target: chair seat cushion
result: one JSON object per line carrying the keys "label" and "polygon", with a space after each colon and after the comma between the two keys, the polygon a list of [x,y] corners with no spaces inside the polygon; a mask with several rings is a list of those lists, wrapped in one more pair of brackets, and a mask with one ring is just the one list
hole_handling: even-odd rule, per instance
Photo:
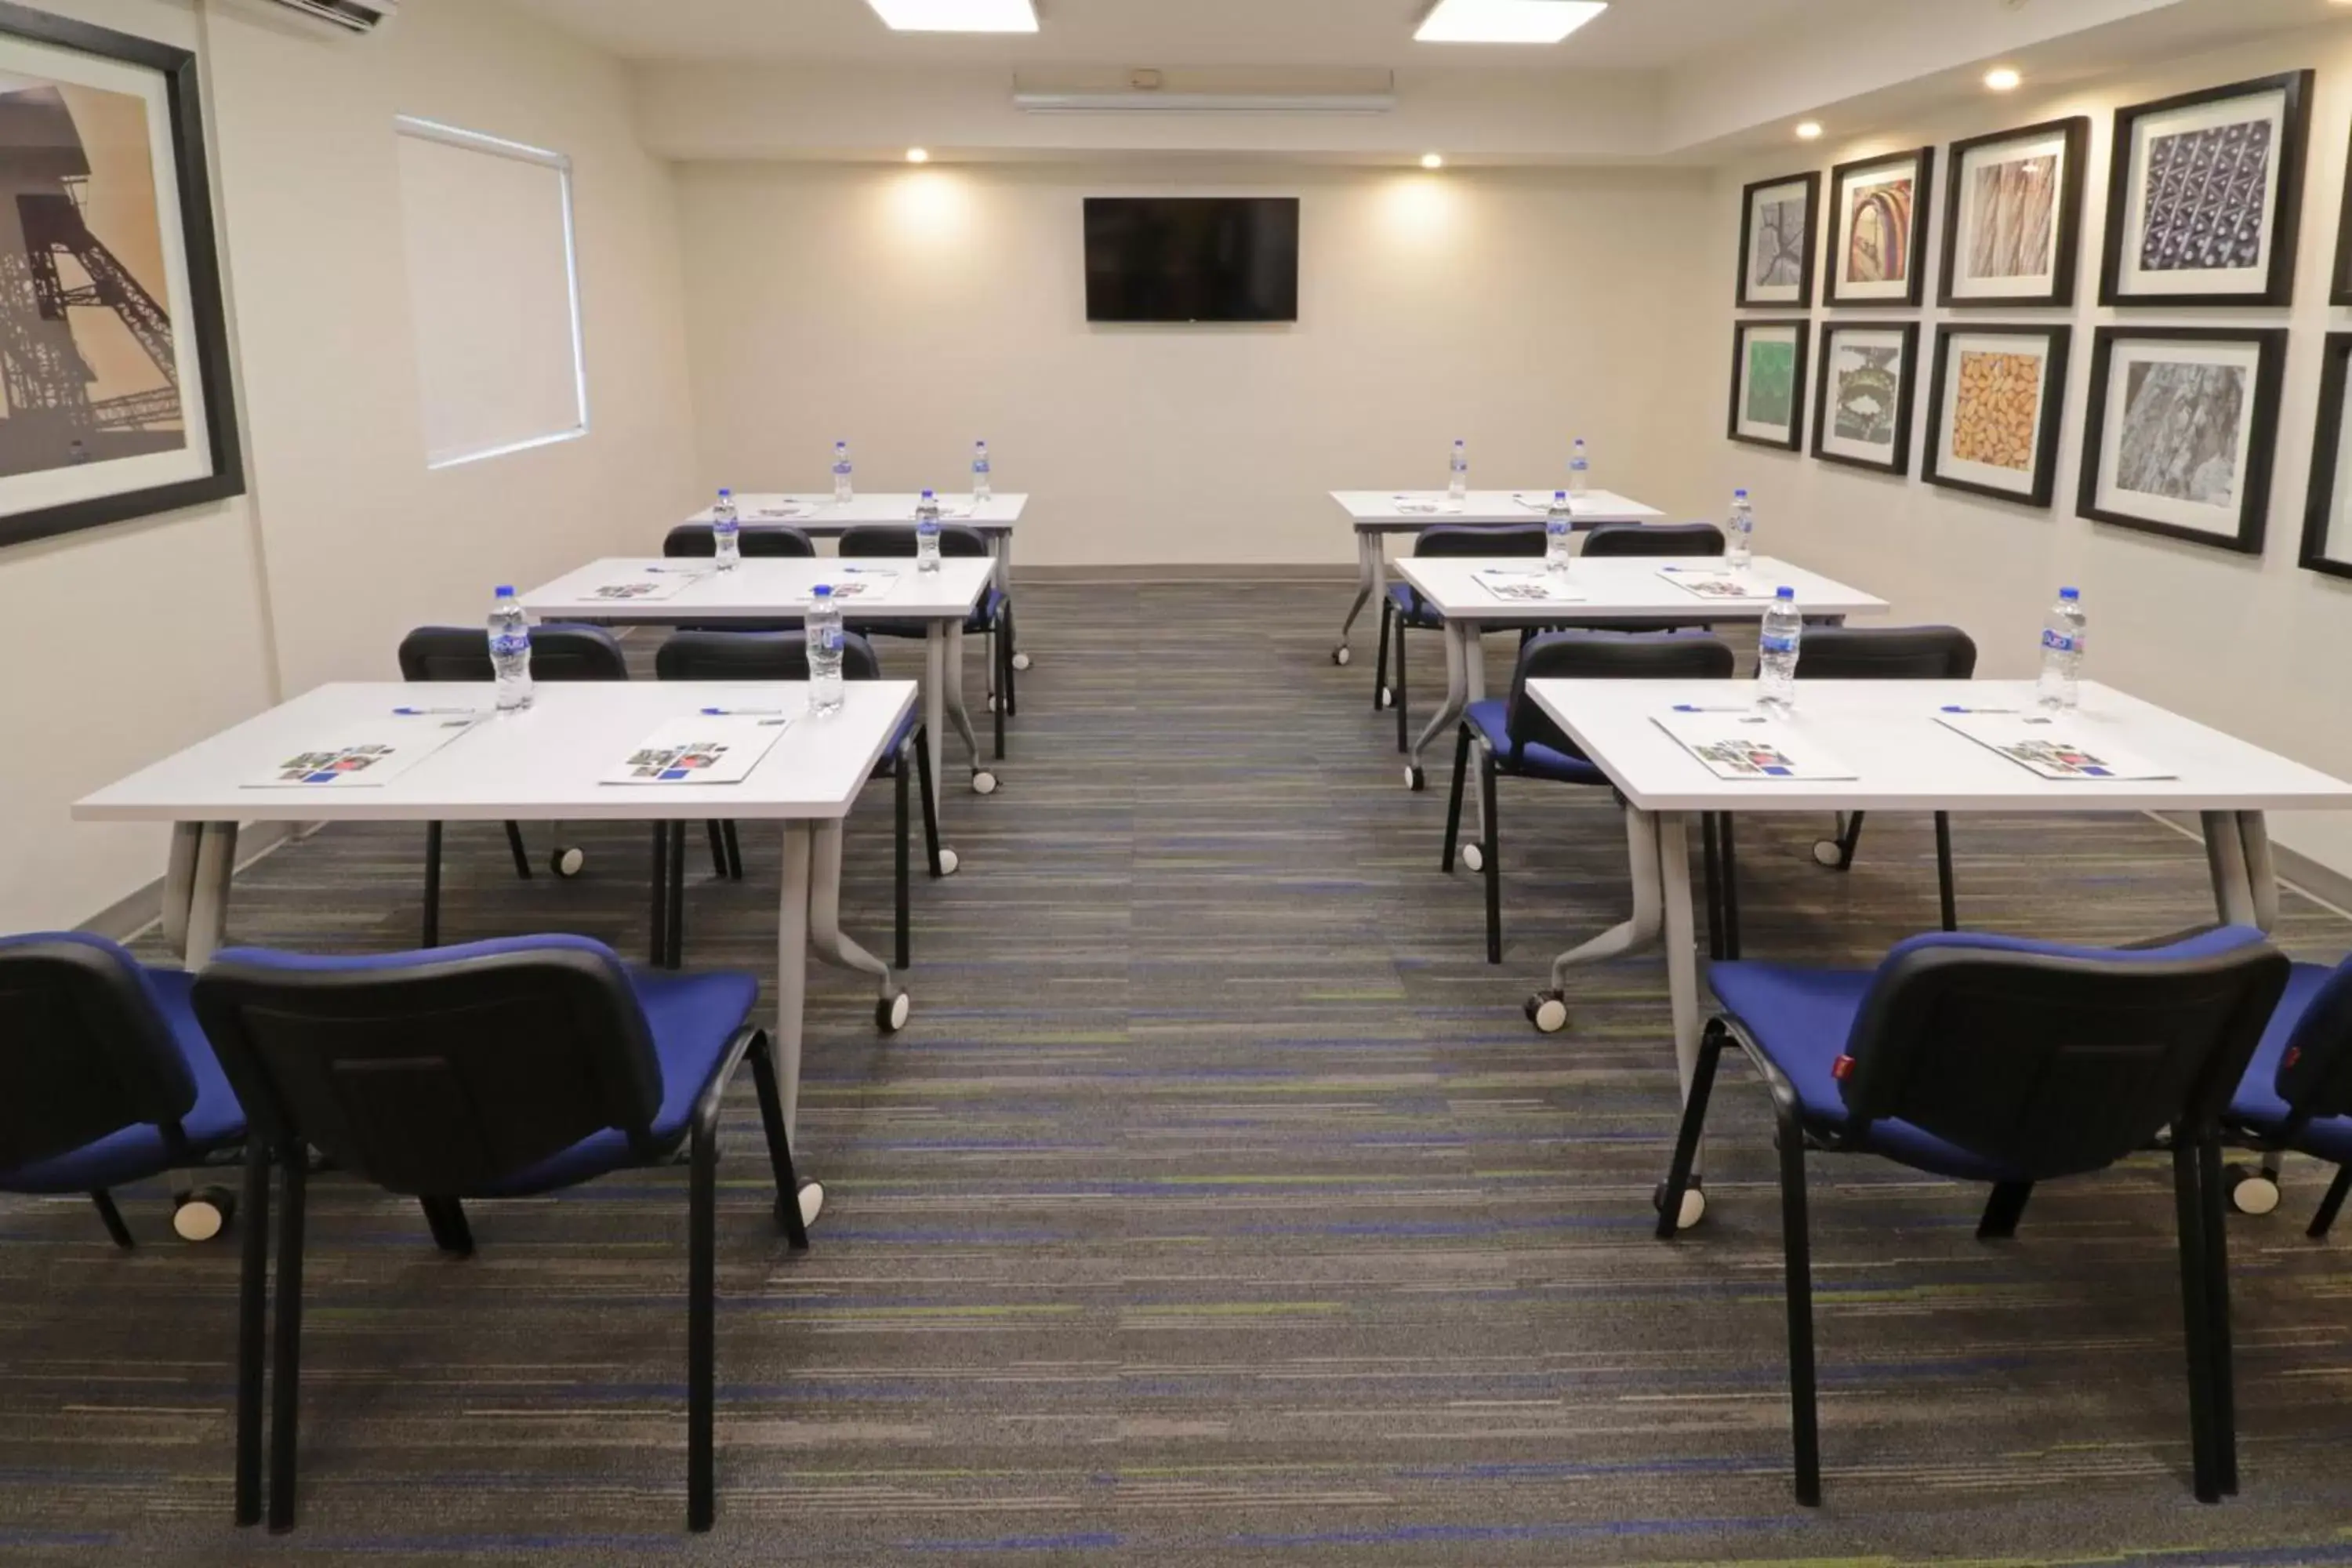
{"label": "chair seat cushion", "polygon": [[[2288,1121],[2289,1107],[2277,1092],[2276,1079],[2286,1047],[2320,990],[2336,975],[2333,970],[2317,965],[2295,964],[2287,987],[2232,1100],[2230,1112],[2232,1122],[2258,1138],[2268,1140],[2280,1136]],[[2352,1118],[2334,1117],[2314,1120],[2296,1139],[2294,1146],[2302,1152],[2340,1163],[2352,1162]]]}
{"label": "chair seat cushion", "polygon": [[1490,700],[1467,705],[1464,718],[1495,752],[1499,767],[1514,775],[1589,785],[1607,785],[1607,775],[1589,760],[1538,744],[1528,744],[1515,755],[1507,731],[1507,700]]}
{"label": "chair seat cushion", "polygon": [[[190,1005],[193,976],[181,971],[150,968],[144,971],[149,985],[195,1082],[198,1098],[181,1125],[191,1154],[201,1155],[243,1141],[246,1125],[243,1110]],[[31,1194],[86,1192],[160,1176],[178,1163],[159,1128],[149,1123],[125,1128],[78,1149],[11,1171],[0,1171],[0,1190]]]}
{"label": "chair seat cushion", "polygon": [[1390,585],[1388,595],[1397,613],[1406,626],[1415,629],[1433,630],[1443,629],[1444,623],[1443,616],[1426,605],[1414,589],[1403,583]]}

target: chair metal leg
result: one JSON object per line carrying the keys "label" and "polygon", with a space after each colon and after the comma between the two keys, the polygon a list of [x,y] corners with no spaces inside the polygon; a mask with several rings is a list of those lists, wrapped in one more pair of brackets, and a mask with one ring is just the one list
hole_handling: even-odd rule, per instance
{"label": "chair metal leg", "polygon": [[1684,1196],[1690,1184],[1720,1057],[1729,1037],[1720,1021],[1713,1021],[1704,1031],[1691,1089],[1686,1099],[1666,1184],[1661,1194],[1656,1238],[1670,1241],[1677,1237]]}
{"label": "chair metal leg", "polygon": [[993,707],[993,759],[1001,763],[1006,756],[1005,732],[1011,700],[1012,669],[1010,662],[1012,642],[1004,631],[1001,618],[989,637],[989,650],[996,698]]}
{"label": "chair metal leg", "polygon": [[421,947],[431,948],[439,946],[439,912],[444,825],[437,821],[427,823]]}
{"label": "chair metal leg", "polygon": [[668,921],[669,847],[668,824],[656,822],[653,826],[653,850],[651,878],[651,910],[650,962],[657,968],[665,963],[668,949],[667,924]]}
{"label": "chair metal leg", "polygon": [[263,1398],[265,1394],[268,1296],[268,1214],[271,1162],[268,1143],[256,1136],[247,1143],[241,1210],[244,1225],[238,1313],[235,1481],[235,1521],[241,1528],[260,1522],[262,1509]]}
{"label": "chair metal leg", "polygon": [[1460,726],[1452,776],[1452,784],[1441,864],[1442,871],[1450,874],[1454,869],[1457,853],[1460,822],[1465,786],[1468,758],[1473,742],[1473,731],[1467,723]]}
{"label": "chair metal leg", "polygon": [[1862,812],[1849,814],[1836,840],[1840,857],[1832,868],[1842,872],[1850,870],[1858,848],[1858,845],[1866,814]]}
{"label": "chair metal leg", "polygon": [[1374,666],[1374,711],[1380,710],[1381,689],[1388,684],[1391,626],[1394,616],[1394,604],[1384,600],[1381,608],[1378,647]]}
{"label": "chair metal leg", "polygon": [[475,1248],[469,1227],[459,1199],[444,1197],[425,1197],[419,1200],[436,1246],[443,1252],[458,1257],[472,1257]]}
{"label": "chair metal leg", "polygon": [[1015,681],[1018,652],[1016,613],[1009,597],[1001,608],[1002,633],[1001,639],[1003,654],[1003,670],[1002,679],[1003,710],[1007,718],[1018,717]]}
{"label": "chair metal leg", "polygon": [[1948,933],[1958,931],[1949,814],[1938,811],[1935,817],[1942,929]]}
{"label": "chair metal leg", "polygon": [[1800,1505],[1815,1508],[1822,1502],[1810,1258],[1809,1220],[1802,1129],[1793,1115],[1781,1115],[1778,1133],[1781,1193],[1795,1490]]}
{"label": "chair metal leg", "polygon": [[726,848],[727,861],[726,876],[730,881],[742,882],[745,874],[738,824],[730,819],[720,824]]}
{"label": "chair metal leg", "polygon": [[669,879],[667,890],[667,946],[664,960],[664,966],[673,970],[682,967],[685,883],[685,821],[679,820],[667,825],[670,836],[667,858]]}
{"label": "chair metal leg", "polygon": [[2199,1502],[2217,1503],[2221,1496],[2213,1427],[2212,1395],[2215,1388],[2208,1321],[2210,1300],[2204,1271],[2205,1240],[2197,1140],[2185,1127],[2174,1127],[2172,1152],[2190,1413],[2193,1488]]}
{"label": "chair metal leg", "polygon": [[129,1250],[134,1248],[134,1240],[109,1191],[100,1189],[91,1191],[89,1195],[110,1238],[119,1248]]}
{"label": "chair metal leg", "polygon": [[1407,672],[1407,626],[1401,613],[1396,617],[1394,636],[1394,656],[1395,676],[1391,696],[1395,713],[1398,750],[1408,754],[1411,749]]}
{"label": "chair metal leg", "polygon": [[709,1531],[715,1510],[714,1445],[715,1277],[715,1207],[717,1141],[715,1126],[698,1122],[692,1138],[690,1182],[688,1402],[688,1528],[692,1533]]}
{"label": "chair metal leg", "polygon": [[2352,1196],[2352,1164],[2339,1168],[2307,1230],[2307,1236],[2315,1239],[2326,1237],[2347,1196]]}
{"label": "chair metal leg", "polygon": [[914,738],[915,763],[930,875],[936,879],[946,875],[941,856],[937,802],[930,761],[929,743],[927,727],[918,727]]}
{"label": "chair metal leg", "polygon": [[1735,813],[1719,814],[1718,835],[1720,845],[1724,931],[1723,948],[1727,959],[1735,961],[1740,959],[1742,949],[1736,852]]}
{"label": "chair metal leg", "polygon": [[298,1144],[280,1151],[281,1201],[278,1220],[275,1342],[271,1371],[270,1469],[268,1498],[268,1527],[274,1533],[289,1530],[295,1521],[299,1373],[299,1351],[307,1152]]}
{"label": "chair metal leg", "polygon": [[894,839],[894,865],[896,967],[902,971],[911,968],[909,806],[910,775],[914,767],[911,744],[900,749],[894,764],[895,827]]}
{"label": "chair metal leg", "polygon": [[509,820],[504,826],[510,854],[519,879],[529,880],[533,878],[527,847],[518,823]]}
{"label": "chair metal leg", "polygon": [[706,822],[707,836],[715,877],[722,881],[729,879],[729,867],[723,826],[718,819],[712,819]]}
{"label": "chair metal leg", "polygon": [[1491,749],[1480,747],[1480,759],[1484,838],[1483,850],[1488,963],[1498,965],[1502,963],[1502,931],[1497,808],[1496,763]]}
{"label": "chair metal leg", "polygon": [[1978,1239],[2005,1239],[2012,1237],[2035,1185],[2030,1182],[1998,1184],[1994,1186],[1977,1232]]}
{"label": "chair metal leg", "polygon": [[2208,1362],[2212,1388],[2210,1408],[2216,1484],[2223,1496],[2235,1496],[2239,1490],[2234,1416],[2233,1352],[2229,1299],[2227,1241],[2221,1151],[2217,1138],[2210,1136],[2200,1142],[2199,1165],[2203,1241],[2202,1253],[2207,1304]]}
{"label": "chair metal leg", "polygon": [[761,1120],[777,1193],[776,1210],[793,1249],[807,1250],[810,1243],[798,1196],[798,1182],[786,1131],[770,1037],[763,1034],[753,1044],[750,1052]]}

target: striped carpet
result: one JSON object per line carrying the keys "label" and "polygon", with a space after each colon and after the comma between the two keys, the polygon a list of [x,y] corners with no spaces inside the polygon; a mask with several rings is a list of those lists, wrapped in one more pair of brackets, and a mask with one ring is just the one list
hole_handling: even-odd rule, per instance
{"label": "striped carpet", "polygon": [[[1855,1161],[1813,1163],[1827,1507],[1802,1511],[1789,1495],[1777,1216],[1765,1096],[1741,1073],[1720,1088],[1707,1227],[1674,1247],[1647,1233],[1676,1102],[1656,955],[1587,973],[1570,1037],[1538,1038],[1517,1010],[1553,950],[1613,921],[1627,903],[1623,841],[1605,801],[1505,783],[1507,964],[1484,964],[1476,881],[1435,870],[1443,795],[1409,796],[1365,670],[1328,662],[1341,590],[1297,585],[1029,588],[1024,626],[1034,656],[999,795],[946,802],[961,875],[919,889],[913,1026],[877,1037],[865,981],[814,969],[802,1157],[834,1194],[813,1254],[792,1258],[770,1231],[748,1081],[731,1101],[720,1221],[719,1523],[707,1539],[683,1534],[683,1173],[476,1210],[478,1258],[444,1260],[415,1210],[328,1177],[313,1187],[301,1528],[274,1539],[227,1523],[235,1247],[168,1242],[159,1189],[127,1194],[141,1251],[118,1256],[83,1203],[0,1201],[0,1561],[15,1563],[1422,1563],[2003,1562],[2192,1564],[2352,1562],[2352,1246],[2301,1238],[2325,1173],[2296,1164],[2280,1215],[2233,1223],[2244,1495],[2217,1510],[2191,1500],[2167,1168],[2153,1161],[2040,1194],[2015,1244],[1973,1239],[1979,1193]],[[2146,937],[2208,915],[2198,847],[2142,817],[2083,821],[1963,819],[1958,829],[1964,919],[1974,927],[2093,940]],[[1851,876],[1811,864],[1818,819],[1752,819],[1741,839],[1749,953],[1862,960],[1936,918],[1927,824],[1875,819]],[[237,939],[346,951],[407,945],[417,921],[417,831],[348,826],[285,849],[240,879]],[[585,878],[515,882],[495,828],[453,829],[446,938],[572,929],[644,951],[646,845],[638,831],[584,829]],[[689,889],[689,962],[766,970],[773,956],[775,855],[750,834],[751,880]],[[849,923],[878,947],[888,930],[888,795],[878,789],[852,828]],[[2290,898],[2280,940],[2302,956],[2339,957],[2352,924]]]}

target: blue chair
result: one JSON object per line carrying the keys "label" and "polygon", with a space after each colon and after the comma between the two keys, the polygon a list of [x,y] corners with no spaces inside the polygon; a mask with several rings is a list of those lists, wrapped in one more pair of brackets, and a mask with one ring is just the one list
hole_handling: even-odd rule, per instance
{"label": "blue chair", "polygon": [[[1379,646],[1375,665],[1375,710],[1392,706],[1396,713],[1397,744],[1400,753],[1410,751],[1405,636],[1406,629],[1443,630],[1444,618],[1408,584],[1391,584],[1382,605]],[[1439,525],[1424,530],[1415,540],[1412,553],[1416,558],[1542,558],[1548,545],[1545,524]],[[1392,679],[1389,671],[1390,652],[1393,643],[1395,663]]]}
{"label": "blue chair", "polygon": [[[118,1247],[134,1245],[109,1189],[177,1171],[219,1164],[247,1142],[246,1113],[191,1006],[191,977],[180,971],[143,967],[116,942],[81,933],[46,933],[0,939],[0,1191],[38,1194],[86,1192]],[[260,1289],[266,1260],[267,1168],[258,1142],[245,1149],[247,1226],[237,1352],[240,1406],[236,1477],[237,1522],[251,1523],[259,1516],[259,1431],[244,1421],[244,1392],[258,1393],[263,1326]],[[207,1189],[183,1198],[175,1224],[203,1218],[186,1233],[207,1240],[234,1212],[226,1194]]]}
{"label": "blue chair", "polygon": [[[566,1189],[620,1170],[690,1163],[688,1364],[688,1529],[707,1531],[713,1516],[715,1196],[720,1104],[738,1065],[751,1057],[782,1226],[794,1249],[808,1246],[769,1041],[749,1020],[760,986],[748,973],[680,975],[630,968],[601,942],[549,935],[386,956],[321,959],[247,949],[221,952],[194,983],[194,1006],[281,1179],[270,1444],[269,1527],[281,1531],[294,1523],[305,1188],[309,1150],[364,1182],[419,1199],[438,1246],[467,1257],[474,1247],[463,1201],[518,1197]],[[258,1376],[240,1380],[240,1432],[258,1429]],[[262,1279],[257,1267],[246,1275],[246,1321],[257,1321]]]}
{"label": "blue chair", "polygon": [[[1007,595],[992,582],[966,623],[965,631],[989,638],[990,706],[994,720],[994,758],[1002,762],[1005,752],[1004,720],[1017,714],[1013,671],[1014,628],[1013,605]],[[843,559],[913,559],[918,553],[917,534],[912,524],[852,526],[843,531],[836,549]],[[985,534],[967,524],[941,524],[940,543],[942,559],[989,558],[991,552]],[[846,620],[848,629],[868,636],[925,637],[924,629],[903,622],[862,620],[851,615]]]}
{"label": "blue chair", "polygon": [[1726,540],[1720,528],[1714,523],[1700,521],[1679,524],[1612,523],[1597,526],[1588,536],[1580,555],[1582,559],[1675,557],[1681,558],[1722,557],[1726,552]]}
{"label": "blue chair", "polygon": [[[2325,1237],[2352,1189],[2352,959],[2333,970],[2310,964],[2295,964],[2275,1014],[2229,1107],[2228,1128],[2233,1141],[2263,1152],[2273,1161],[2284,1152],[2302,1152],[2340,1167],[2307,1229],[2309,1237]],[[2243,1212],[2268,1213],[2277,1203],[2274,1163],[2259,1173],[2234,1168],[2229,1173],[2231,1199]]]}
{"label": "blue chair", "polygon": [[[1473,702],[1465,708],[1458,736],[1441,869],[1451,874],[1456,858],[1468,761],[1475,742],[1479,751],[1484,843],[1460,853],[1486,879],[1488,963],[1503,962],[1496,782],[1499,775],[1606,788],[1610,782],[1526,693],[1529,680],[1549,679],[1726,679],[1732,675],[1736,659],[1728,645],[1710,636],[1572,631],[1539,635],[1522,647],[1507,699]],[[1709,855],[1709,883],[1714,887],[1714,860]]]}
{"label": "blue chair", "polygon": [[2102,950],[1970,934],[1933,933],[1900,943],[1874,971],[1825,971],[1752,962],[1715,964],[1709,979],[1724,1010],[1706,1029],[1669,1175],[1659,1194],[1658,1237],[1671,1240],[1680,1226],[1718,1061],[1725,1046],[1737,1043],[1759,1068],[1777,1110],[1797,1499],[1809,1507],[1820,1501],[1805,1153],[1874,1153],[1915,1170],[1992,1186],[1979,1237],[2010,1237],[2036,1184],[2099,1171],[2170,1134],[2187,1338],[2196,1496],[2208,1503],[2236,1489],[2226,1271],[2220,1188],[2221,1119],[2287,982],[2291,964],[2252,929],[2230,927],[2146,950]]}

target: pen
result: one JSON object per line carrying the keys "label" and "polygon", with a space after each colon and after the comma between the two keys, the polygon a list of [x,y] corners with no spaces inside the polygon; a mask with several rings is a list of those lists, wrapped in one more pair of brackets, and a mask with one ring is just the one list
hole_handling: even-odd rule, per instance
{"label": "pen", "polygon": [[1673,710],[1678,713],[1723,713],[1746,714],[1751,711],[1749,708],[1742,706],[1713,706],[1677,704]]}
{"label": "pen", "polygon": [[481,711],[473,708],[443,707],[421,708],[417,707],[399,707],[392,710],[395,716],[475,715]]}
{"label": "pen", "polygon": [[1977,714],[2014,714],[2021,711],[2017,710],[1993,709],[1979,709],[1958,705],[1945,705],[1940,711],[1952,714],[1972,715]]}
{"label": "pen", "polygon": [[783,710],[751,710],[709,707],[700,710],[701,716],[751,716],[761,717],[782,716]]}

